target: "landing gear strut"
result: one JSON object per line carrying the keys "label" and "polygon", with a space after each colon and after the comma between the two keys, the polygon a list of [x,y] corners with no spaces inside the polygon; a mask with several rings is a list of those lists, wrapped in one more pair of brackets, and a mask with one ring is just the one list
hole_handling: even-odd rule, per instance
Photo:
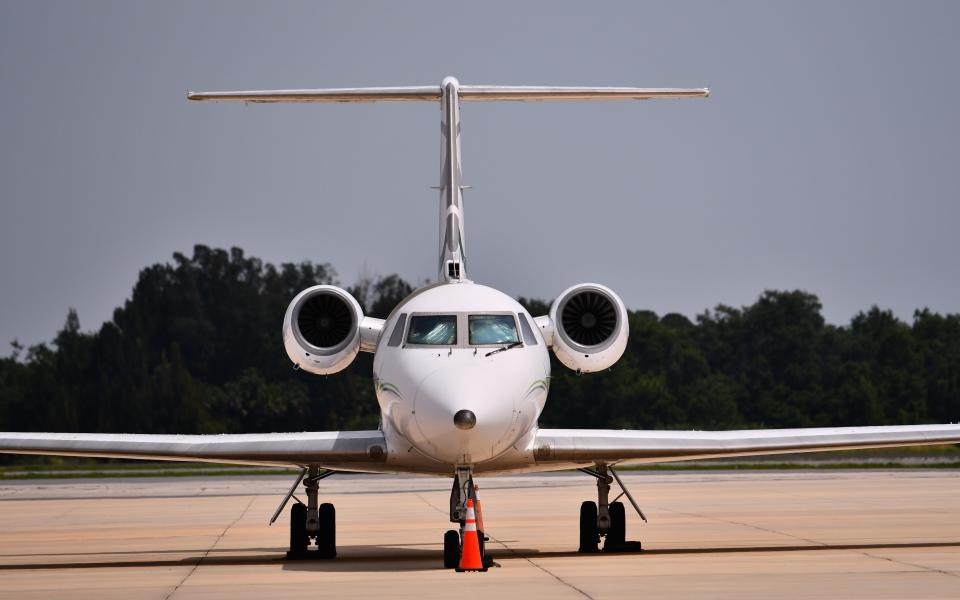
{"label": "landing gear strut", "polygon": [[484,534],[482,513],[477,495],[478,486],[474,483],[472,476],[472,469],[468,467],[457,467],[450,496],[450,521],[459,524],[459,529],[447,531],[444,536],[444,568],[459,568],[462,551],[463,533],[467,518],[467,500],[473,500],[477,523],[477,534],[483,566],[488,568],[494,564],[493,559],[485,553],[485,542],[489,540]]}
{"label": "landing gear strut", "polygon": [[[622,502],[616,501],[625,494],[643,520],[647,521],[645,516],[614,470],[604,463],[596,463],[594,470],[583,468],[579,470],[596,478],[598,502],[586,501],[581,504],[580,513],[580,526],[579,553],[598,553],[601,536],[605,538],[603,549],[606,552],[628,552],[641,550],[641,543],[637,541],[626,541],[625,536],[625,509]],[[610,485],[615,479],[623,491],[613,501],[609,501]]]}
{"label": "landing gear strut", "polygon": [[[290,509],[290,545],[286,557],[291,560],[314,559],[333,559],[336,555],[336,542],[335,509],[333,504],[329,503],[318,504],[319,481],[327,476],[332,475],[334,471],[327,471],[321,474],[319,467],[311,466],[303,479],[303,483],[307,497],[306,506],[298,500]],[[315,542],[315,548],[311,548],[311,541]]]}

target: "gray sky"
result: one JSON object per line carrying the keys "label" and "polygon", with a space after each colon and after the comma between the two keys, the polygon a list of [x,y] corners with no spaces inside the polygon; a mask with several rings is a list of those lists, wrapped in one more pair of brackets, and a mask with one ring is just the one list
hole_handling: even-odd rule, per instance
{"label": "gray sky", "polygon": [[0,3],[0,343],[48,341],[63,323],[68,306],[77,307],[84,329],[97,328],[128,295],[140,269],[200,243],[239,247],[268,261],[331,261],[348,284],[363,270],[418,280],[435,275],[439,166],[439,107],[433,104],[251,106],[187,103],[185,90],[434,84],[450,73],[465,83],[711,87],[709,100],[596,103],[463,104],[464,168],[468,262],[471,278],[514,294],[550,298],[573,282],[598,281],[617,289],[629,307],[693,315],[717,304],[747,305],[765,288],[804,289],[820,295],[828,321],[839,323],[875,303],[909,320],[915,307],[960,312],[960,155],[958,2],[577,2],[555,3],[355,2],[6,2]]}

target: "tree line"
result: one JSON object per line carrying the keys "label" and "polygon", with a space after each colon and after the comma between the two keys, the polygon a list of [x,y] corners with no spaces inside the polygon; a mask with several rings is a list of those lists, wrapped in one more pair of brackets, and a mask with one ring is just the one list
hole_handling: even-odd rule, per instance
{"label": "tree line", "polygon": [[[73,309],[51,343],[25,348],[15,342],[11,354],[0,359],[0,431],[183,433],[258,432],[376,428],[380,416],[371,381],[372,356],[362,353],[344,373],[322,378],[294,370],[283,349],[279,326],[289,301],[302,289],[320,283],[337,283],[336,271],[328,264],[308,262],[273,265],[245,255],[239,247],[226,250],[197,245],[191,256],[175,253],[172,262],[150,266],[141,272],[130,297],[97,332],[84,332]],[[648,310],[630,311],[630,342],[622,359],[607,372],[578,376],[554,361],[549,400],[540,425],[554,427],[719,429],[902,424],[957,421],[960,417],[960,315],[918,310],[909,324],[877,306],[856,314],[847,326],[825,324],[817,296],[806,292],[768,290],[751,305],[738,308],[720,305],[691,319],[675,313],[660,316]],[[397,275],[363,279],[349,288],[368,315],[382,318],[414,288]],[[548,301],[519,299],[534,316],[547,313]]]}

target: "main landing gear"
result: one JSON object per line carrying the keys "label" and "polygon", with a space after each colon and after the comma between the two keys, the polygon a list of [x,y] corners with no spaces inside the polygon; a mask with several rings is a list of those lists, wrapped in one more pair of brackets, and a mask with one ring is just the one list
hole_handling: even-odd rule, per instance
{"label": "main landing gear", "polygon": [[[598,502],[586,501],[582,503],[580,508],[579,541],[579,553],[599,553],[599,544],[601,536],[605,538],[603,552],[639,552],[642,544],[638,541],[627,541],[625,537],[625,509],[623,503],[617,500],[625,494],[642,519],[646,522],[645,516],[612,467],[602,463],[596,463],[594,470],[583,468],[578,470],[597,478]],[[614,481],[614,477],[622,491],[613,501],[609,501],[610,484]]]}
{"label": "main landing gear", "polygon": [[[302,473],[274,516],[274,521],[291,496],[297,501],[290,507],[290,536],[289,549],[286,555],[287,560],[322,559],[333,559],[336,555],[336,538],[335,509],[333,504],[329,503],[318,504],[318,482],[326,477],[333,475],[335,471],[326,471],[321,474],[319,467],[312,466]],[[293,495],[301,479],[307,496],[307,505],[296,499]],[[311,541],[315,546],[311,548]]]}
{"label": "main landing gear", "polygon": [[467,527],[468,515],[467,500],[472,500],[473,508],[476,518],[476,526],[482,569],[467,569],[471,570],[485,570],[494,565],[493,559],[485,553],[485,542],[489,539],[484,534],[484,528],[481,509],[477,494],[478,487],[474,483],[472,476],[472,469],[465,467],[456,470],[450,497],[450,521],[459,524],[459,529],[452,529],[447,531],[444,536],[444,544],[443,559],[445,568],[455,568],[459,570],[463,551],[464,533]]}

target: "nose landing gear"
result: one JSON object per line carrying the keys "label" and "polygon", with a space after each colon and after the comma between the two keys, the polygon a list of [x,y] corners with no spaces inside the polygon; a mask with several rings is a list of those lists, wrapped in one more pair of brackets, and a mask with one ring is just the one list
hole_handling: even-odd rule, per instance
{"label": "nose landing gear", "polygon": [[474,483],[472,476],[472,469],[468,467],[463,467],[456,470],[450,497],[450,521],[459,524],[459,530],[448,530],[444,536],[444,568],[459,568],[463,551],[464,532],[467,522],[468,511],[467,501],[472,500],[475,508],[477,536],[479,544],[479,550],[484,571],[495,564],[492,558],[485,553],[485,542],[489,539],[484,533],[484,527],[481,508],[477,495],[478,486]]}
{"label": "nose landing gear", "polygon": [[[580,535],[578,552],[583,553],[598,553],[601,536],[605,538],[603,552],[641,552],[641,543],[637,541],[626,541],[625,536],[625,509],[623,503],[617,500],[625,494],[642,519],[646,522],[645,516],[613,468],[603,463],[597,463],[594,470],[583,468],[578,470],[597,478],[598,502],[586,501],[580,505]],[[609,501],[610,484],[616,479],[622,491],[613,501]]]}

